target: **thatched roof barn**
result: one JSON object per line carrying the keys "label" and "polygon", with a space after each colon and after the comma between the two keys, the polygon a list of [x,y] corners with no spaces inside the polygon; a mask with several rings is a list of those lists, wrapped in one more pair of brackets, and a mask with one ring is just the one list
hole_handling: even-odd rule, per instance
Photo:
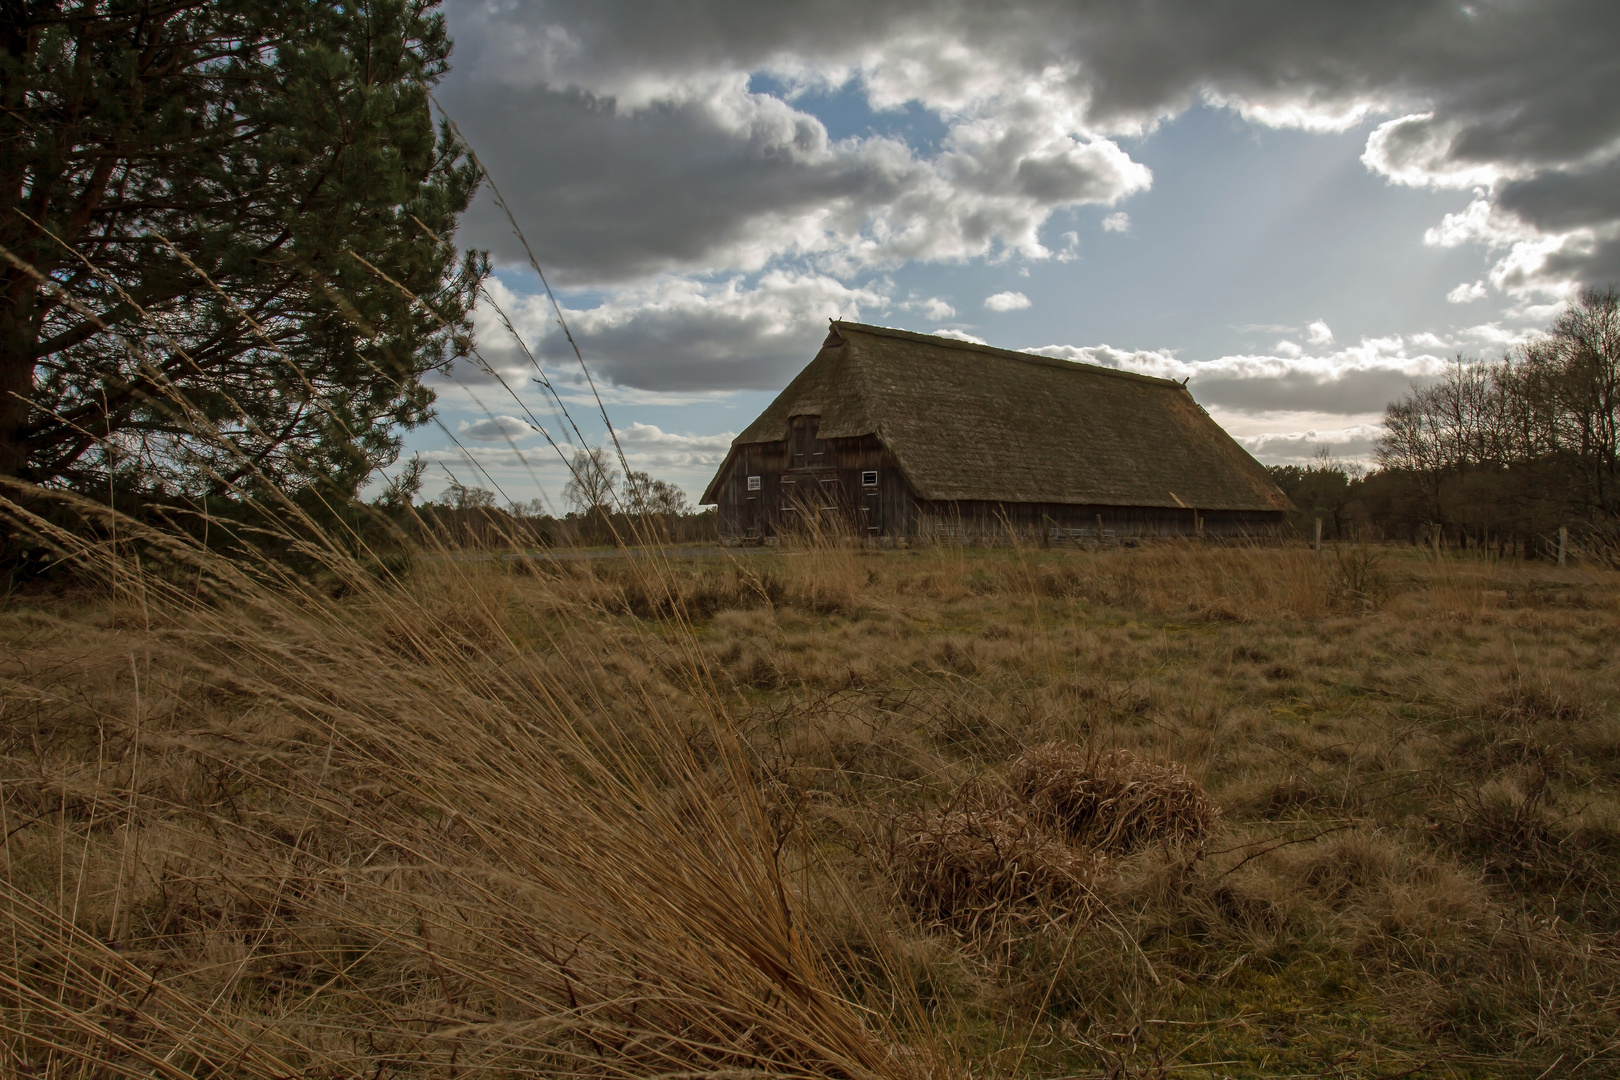
{"label": "thatched roof barn", "polygon": [[787,529],[846,527],[873,538],[962,537],[1018,534],[1048,541],[1102,542],[1130,535],[1270,533],[1277,529],[1289,502],[1264,469],[1210,418],[1181,383],[1123,371],[887,328],[836,321],[816,357],[736,440],[701,501],[719,505],[723,538],[769,537]]}

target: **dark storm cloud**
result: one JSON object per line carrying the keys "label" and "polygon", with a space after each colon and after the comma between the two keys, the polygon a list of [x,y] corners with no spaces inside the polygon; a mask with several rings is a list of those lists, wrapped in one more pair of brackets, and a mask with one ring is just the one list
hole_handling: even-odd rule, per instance
{"label": "dark storm cloud", "polygon": [[[821,0],[760,4],[747,0],[700,0],[675,6],[639,0],[550,0],[503,9],[490,25],[524,27],[516,42],[537,40],[542,26],[561,30],[552,54],[562,77],[594,81],[635,70],[645,78],[678,78],[694,70],[755,70],[787,56],[827,65],[855,63],[901,39],[932,38],[973,44],[1012,73],[1032,75],[1055,65],[1074,64],[1071,86],[1089,96],[1089,115],[1104,125],[1147,120],[1181,109],[1207,89],[1272,105],[1320,105],[1366,99],[1428,105],[1458,124],[1454,152],[1466,160],[1570,161],[1620,135],[1612,89],[1620,80],[1620,24],[1608,0],[1557,0],[1460,3],[1449,0],[1343,0],[1306,4],[1291,0],[1215,3],[1181,0],[1148,4],[1127,0],[1079,5],[1063,0],[1016,0],[990,6],[974,0],[881,3]],[[923,78],[942,94],[964,94],[978,75],[944,63]]]}
{"label": "dark storm cloud", "polygon": [[1541,173],[1529,178],[1504,184],[1497,194],[1498,205],[1540,230],[1563,231],[1593,222],[1620,219],[1620,160],[1611,160],[1594,167]]}
{"label": "dark storm cloud", "polygon": [[[552,0],[521,4],[460,0],[449,7],[458,67],[443,95],[554,264],[577,279],[622,280],[663,268],[762,265],[779,252],[821,253],[853,261],[969,257],[1003,246],[1038,254],[1035,236],[1051,208],[1083,201],[1111,201],[1143,186],[1119,158],[1052,145],[1052,133],[1082,134],[1081,150],[1108,133],[1131,131],[1206,99],[1227,103],[1262,123],[1339,126],[1371,110],[1399,116],[1369,148],[1369,164],[1407,183],[1470,184],[1495,178],[1530,187],[1512,198],[1529,219],[1563,231],[1600,228],[1618,219],[1600,187],[1620,131],[1620,23],[1610,2],[1252,2],[1073,3],[1040,0],[1006,3],[701,0],[675,5],[639,0]],[[877,105],[918,100],[953,124],[940,159],[920,160],[893,146],[829,144],[819,122],[746,92],[746,73],[767,69],[807,82],[855,78]],[[1573,201],[1546,208],[1528,191],[1554,171],[1589,166],[1587,189],[1575,173],[1564,189]],[[1560,273],[1592,274],[1608,267],[1605,245],[1571,244],[1559,256]],[[467,238],[516,254],[485,204],[467,222]],[[887,232],[932,217],[934,236],[891,245]]]}
{"label": "dark storm cloud", "polygon": [[726,389],[773,389],[781,386],[814,355],[827,331],[827,319],[869,317],[886,306],[884,298],[870,291],[849,289],[827,277],[771,273],[750,290],[734,282],[711,288],[675,282],[639,295],[634,293],[573,317],[576,331],[590,339],[594,366],[615,383],[660,392]]}
{"label": "dark storm cloud", "polygon": [[[776,123],[750,134],[722,127],[701,102],[660,102],[638,111],[621,110],[612,102],[577,91],[460,84],[442,98],[496,179],[530,241],[560,268],[562,279],[611,280],[641,276],[672,266],[700,266],[712,253],[727,252],[732,263],[749,263],[750,237],[766,219],[797,214],[856,198],[878,202],[892,198],[905,178],[905,158],[897,153],[805,162],[806,152],[826,149],[826,134],[819,121],[777,109]],[[467,223],[465,241],[495,250],[515,263],[525,256],[486,191]],[[786,247],[793,237],[775,236]]]}
{"label": "dark storm cloud", "polygon": [[1620,284],[1620,240],[1610,237],[1548,255],[1542,272],[1555,276],[1563,276],[1583,281],[1591,286],[1600,288]]}
{"label": "dark storm cloud", "polygon": [[816,335],[788,335],[763,331],[753,326],[719,326],[689,319],[654,320],[609,331],[592,341],[600,359],[595,367],[616,383],[650,391],[665,392],[725,390],[775,390],[783,385],[816,354]]}

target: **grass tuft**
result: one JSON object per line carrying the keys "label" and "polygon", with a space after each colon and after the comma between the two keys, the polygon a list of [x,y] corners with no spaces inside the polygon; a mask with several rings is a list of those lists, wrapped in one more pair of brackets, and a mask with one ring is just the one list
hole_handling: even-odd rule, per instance
{"label": "grass tuft", "polygon": [[1125,854],[1151,843],[1201,845],[1212,831],[1220,810],[1180,764],[1149,762],[1124,749],[1100,752],[1073,745],[1050,743],[1028,751],[1011,764],[1010,784],[1036,820],[1063,833],[1071,842],[1109,853]]}
{"label": "grass tuft", "polygon": [[1072,846],[1008,805],[986,804],[968,808],[927,811],[899,824],[891,862],[903,901],[929,925],[942,926],[976,941],[1000,941],[1014,925],[1030,925],[1082,914],[1089,909],[1092,885],[1105,864],[1097,853]]}

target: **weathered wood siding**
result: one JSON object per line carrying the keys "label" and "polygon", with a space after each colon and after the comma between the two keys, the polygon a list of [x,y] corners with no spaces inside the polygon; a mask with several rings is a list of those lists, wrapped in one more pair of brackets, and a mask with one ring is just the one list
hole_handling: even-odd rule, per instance
{"label": "weathered wood siding", "polygon": [[[740,445],[734,448],[725,474],[717,488],[720,535],[726,539],[763,539],[793,532],[814,531],[875,539],[912,536],[914,529],[914,500],[895,460],[876,437],[824,440],[816,435],[817,417],[793,417],[791,437],[785,442]],[[757,478],[757,489],[750,491],[749,478]]]}
{"label": "weathered wood siding", "polygon": [[1257,512],[1198,510],[1194,508],[1023,503],[957,502],[919,502],[916,507],[916,540],[981,544],[1015,542],[1054,546],[1111,543],[1130,538],[1165,537],[1201,537],[1209,539],[1263,538],[1278,535],[1283,527],[1282,512]]}

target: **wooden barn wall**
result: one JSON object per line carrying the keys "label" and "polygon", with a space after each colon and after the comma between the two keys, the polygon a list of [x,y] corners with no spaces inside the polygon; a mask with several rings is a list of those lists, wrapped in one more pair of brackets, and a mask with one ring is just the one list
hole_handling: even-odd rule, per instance
{"label": "wooden barn wall", "polygon": [[[726,539],[766,539],[790,533],[815,532],[877,540],[983,544],[1016,541],[1053,545],[1117,542],[1126,538],[1197,536],[1213,539],[1275,536],[1283,527],[1281,512],[1198,511],[1180,508],[1100,506],[1047,503],[934,502],[917,500],[902,475],[896,460],[875,436],[822,440],[817,433],[818,417],[793,417],[787,441],[737,446],[717,490],[720,535]],[[863,473],[877,473],[876,485],[863,485]],[[748,490],[748,478],[759,477],[758,490]]]}
{"label": "wooden barn wall", "polygon": [[1279,535],[1284,523],[1281,512],[1218,511],[1163,507],[1085,505],[1049,503],[954,502],[918,502],[916,539],[923,541],[989,543],[1016,541],[1048,545],[1083,544],[1153,537],[1202,537],[1210,539],[1262,538]]}
{"label": "wooden barn wall", "polygon": [[[813,423],[785,442],[738,446],[722,482],[717,488],[720,535],[726,539],[767,538],[795,532],[814,531],[873,539],[912,536],[915,528],[914,500],[894,458],[873,435],[854,439],[821,440],[815,436]],[[877,472],[877,485],[864,485],[862,473]],[[747,482],[750,476],[760,477],[759,490],[749,491]]]}

